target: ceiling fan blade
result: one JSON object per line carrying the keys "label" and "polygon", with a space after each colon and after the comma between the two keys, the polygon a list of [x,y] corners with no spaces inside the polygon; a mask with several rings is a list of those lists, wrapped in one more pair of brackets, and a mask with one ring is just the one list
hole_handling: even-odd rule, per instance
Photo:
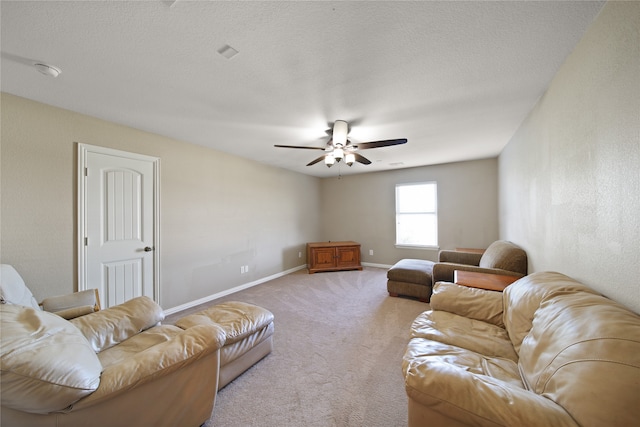
{"label": "ceiling fan blade", "polygon": [[359,143],[354,145],[358,150],[376,148],[390,146],[403,144],[407,143],[407,139],[394,139],[390,140],[385,140],[362,143]]}
{"label": "ceiling fan blade", "polygon": [[366,165],[371,164],[371,161],[366,158],[363,156],[357,153],[353,153],[355,157],[355,160],[358,162]]}
{"label": "ceiling fan blade", "polygon": [[305,166],[311,166],[323,160],[324,160],[325,156],[324,155],[312,161]]}
{"label": "ceiling fan blade", "polygon": [[318,150],[325,150],[325,147],[316,147],[302,146],[282,145],[274,145],[274,147],[283,148],[305,149]]}

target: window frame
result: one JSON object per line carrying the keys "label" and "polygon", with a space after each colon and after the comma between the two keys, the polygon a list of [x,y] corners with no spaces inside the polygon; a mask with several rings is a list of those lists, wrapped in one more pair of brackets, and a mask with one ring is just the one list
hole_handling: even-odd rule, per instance
{"label": "window frame", "polygon": [[[395,247],[398,248],[419,249],[432,250],[439,250],[439,245],[438,241],[439,235],[438,230],[439,226],[438,221],[438,186],[437,181],[426,181],[422,182],[400,183],[395,185]],[[433,231],[435,234],[435,244],[426,244],[422,243],[418,244],[406,243],[399,243],[398,224],[398,214],[405,215],[409,214],[428,215],[433,215],[435,218],[435,228]],[[399,207],[400,203],[398,195],[398,189],[403,187],[405,188],[411,186],[423,186],[426,185],[432,185],[434,188],[434,192],[433,211],[409,212],[400,212]]]}

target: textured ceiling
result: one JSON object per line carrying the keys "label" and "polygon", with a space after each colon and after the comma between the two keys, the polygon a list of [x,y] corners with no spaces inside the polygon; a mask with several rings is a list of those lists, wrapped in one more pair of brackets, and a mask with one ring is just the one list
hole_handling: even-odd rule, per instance
{"label": "textured ceiling", "polygon": [[[360,152],[374,162],[370,165],[339,166],[343,175],[496,156],[507,143],[600,10],[604,2],[579,1],[507,2],[425,2],[201,1],[4,1],[0,2],[2,63],[1,90],[12,94],[314,176],[337,176],[337,165],[329,169],[321,163],[308,167],[304,166],[322,152],[275,148],[274,144],[324,146],[330,123],[339,118],[351,123],[350,139],[355,142],[408,137],[409,144]],[[42,61],[59,67],[63,73],[55,79],[38,74],[30,64]],[[229,60],[217,52],[228,44],[240,53]]]}

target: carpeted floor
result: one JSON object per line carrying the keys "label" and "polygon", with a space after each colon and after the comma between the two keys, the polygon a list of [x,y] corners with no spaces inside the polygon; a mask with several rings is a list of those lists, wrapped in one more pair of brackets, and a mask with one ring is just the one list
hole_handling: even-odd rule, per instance
{"label": "carpeted floor", "polygon": [[428,304],[409,299],[389,297],[386,291],[386,269],[364,267],[364,271],[355,271],[309,274],[303,270],[228,296],[199,307],[168,317],[167,322],[171,323],[181,316],[224,301],[235,300],[257,304],[273,312],[275,317],[274,351],[219,392],[211,419],[204,425],[209,427],[366,426],[407,426],[407,402],[401,370],[401,361],[408,339],[410,324],[419,313],[429,309]]}

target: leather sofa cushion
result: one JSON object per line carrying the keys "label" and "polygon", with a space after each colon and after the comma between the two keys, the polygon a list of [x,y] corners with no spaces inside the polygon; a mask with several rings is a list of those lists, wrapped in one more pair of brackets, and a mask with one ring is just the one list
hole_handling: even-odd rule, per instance
{"label": "leather sofa cushion", "polygon": [[478,375],[483,375],[491,377],[515,387],[523,389],[525,388],[520,376],[517,363],[511,360],[498,357],[489,357],[473,351],[435,341],[416,338],[409,341],[402,365],[406,368],[413,363],[419,365],[424,363],[437,366],[442,365],[448,369],[460,369]]}
{"label": "leather sofa cushion", "polygon": [[568,292],[579,291],[597,294],[596,292],[577,281],[563,274],[555,272],[540,272],[531,274],[520,279],[504,289],[504,312],[503,317],[504,323],[514,347],[519,354],[523,339],[530,332],[535,312],[543,299],[558,292]]}
{"label": "leather sofa cushion", "polygon": [[434,285],[430,303],[432,310],[445,311],[469,318],[484,321],[501,327],[505,326],[502,319],[503,311],[503,296],[502,292],[492,291],[469,287],[448,282],[439,282]]}
{"label": "leather sofa cushion", "polygon": [[534,316],[531,332],[523,340],[520,353],[520,365],[523,378],[532,391],[554,401],[566,409],[580,425],[598,426],[619,425],[635,425],[640,419],[640,406],[638,400],[640,393],[640,317],[616,302],[589,292],[558,292],[544,298]]}
{"label": "leather sofa cushion", "polygon": [[476,320],[444,311],[426,311],[419,315],[414,321],[411,327],[411,338],[418,338],[426,340],[433,340],[441,343],[458,347],[491,357],[499,357],[517,362],[518,358],[505,329],[482,321]]}
{"label": "leather sofa cushion", "polygon": [[562,408],[546,398],[526,390],[520,378],[517,364],[513,361],[500,358],[494,358],[461,348],[434,341],[415,338],[409,342],[403,361],[403,369],[407,394],[410,399],[425,407],[442,414],[451,421],[450,425],[467,425],[493,427],[498,426],[532,426],[577,427],[576,423]]}
{"label": "leather sofa cushion", "polygon": [[0,311],[2,337],[0,349],[1,370],[0,383],[2,406],[26,412],[45,414],[54,411],[60,411],[96,390],[99,386],[102,367],[90,344],[80,331],[69,322],[54,314],[30,308],[8,304],[1,304]]}
{"label": "leather sofa cushion", "polygon": [[160,325],[148,329],[140,333],[135,335],[119,344],[103,351],[97,355],[104,369],[121,362],[127,359],[135,357],[135,355],[148,349],[156,345],[169,341],[182,332],[184,330],[172,325]]}
{"label": "leather sofa cushion", "polygon": [[214,325],[223,329],[226,336],[225,342],[225,346],[238,342],[251,335],[273,322],[274,318],[273,314],[269,311],[261,307],[248,303],[235,301],[231,301],[212,306],[208,309],[183,317],[176,322],[176,326],[185,329],[201,324]]}
{"label": "leather sofa cushion", "polygon": [[106,350],[151,327],[156,325],[164,319],[164,313],[161,307],[151,299],[145,296],[141,296],[130,300],[116,306],[70,320],[86,337],[96,353]]}

